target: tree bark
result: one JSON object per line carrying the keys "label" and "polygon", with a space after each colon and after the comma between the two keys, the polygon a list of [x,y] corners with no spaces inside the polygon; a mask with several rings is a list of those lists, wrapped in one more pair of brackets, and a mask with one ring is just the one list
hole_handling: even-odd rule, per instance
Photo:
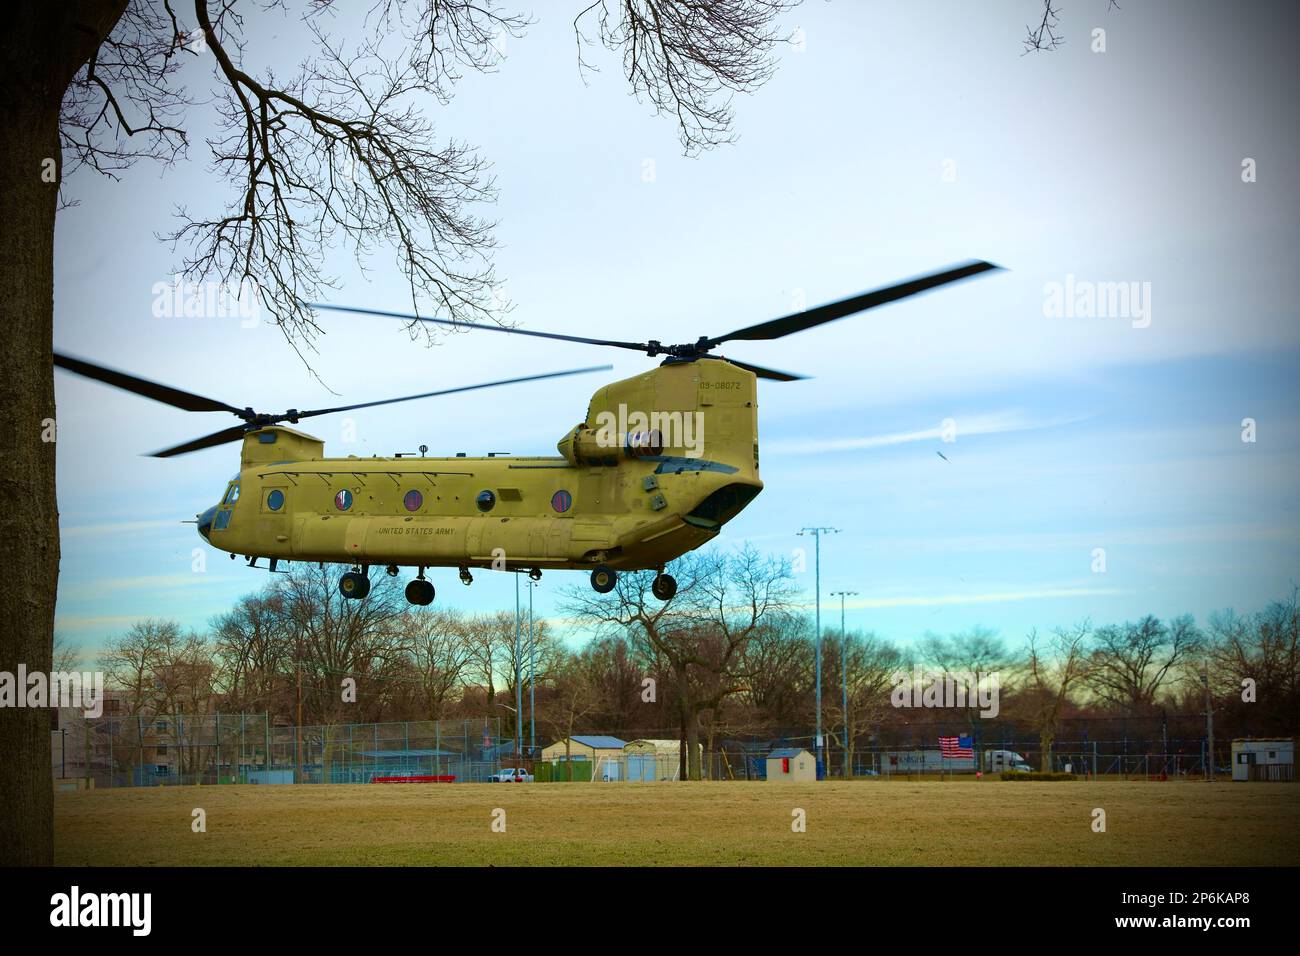
{"label": "tree bark", "polygon": [[[6,422],[0,433],[0,536],[6,544],[7,596],[0,604],[0,670],[15,674],[21,664],[30,672],[49,673],[52,661],[53,627],[59,556],[58,524],[55,494],[55,443],[41,440],[54,414],[52,354],[53,276],[53,236],[58,184],[42,181],[42,163],[59,155],[56,108],[10,92],[0,112],[0,257],[7,279],[0,302],[6,341],[0,352],[0,403]],[[6,865],[49,865],[52,861],[52,779],[49,711],[24,707],[0,709],[0,801],[6,809],[0,816],[0,862]]]}
{"label": "tree bark", "polygon": [[[59,535],[55,483],[55,441],[47,441],[55,414],[52,357],[54,227],[62,165],[58,129],[60,103],[70,82],[120,17],[126,2],[47,3],[23,0],[8,11],[0,47],[0,80],[6,93],[0,100],[0,257],[5,277],[0,309],[6,341],[0,351],[0,404],[6,423],[0,430],[0,540],[4,540],[7,578],[6,599],[0,603],[0,670],[16,674],[20,663],[30,672],[51,670],[59,559]],[[0,709],[0,855],[0,865],[50,865],[53,861],[53,801],[50,712],[44,708]]]}

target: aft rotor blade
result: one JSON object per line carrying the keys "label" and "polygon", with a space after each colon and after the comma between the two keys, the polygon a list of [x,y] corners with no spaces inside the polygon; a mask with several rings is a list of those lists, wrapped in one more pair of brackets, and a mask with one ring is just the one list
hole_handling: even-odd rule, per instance
{"label": "aft rotor blade", "polygon": [[311,308],[400,319],[444,326],[452,328],[469,328],[551,339],[576,343],[615,347],[645,352],[651,347],[646,343],[640,343],[584,337],[464,321],[455,321],[421,316],[410,313],[316,303],[305,303]]}
{"label": "aft rotor blade", "polygon": [[297,412],[292,418],[299,419],[426,398],[500,386],[611,370],[611,364],[521,377],[479,384],[463,386],[394,398],[329,408]]}
{"label": "aft rotor blade", "polygon": [[807,376],[782,371],[751,364],[727,357],[724,361],[750,371],[758,377],[778,381],[793,381],[805,379]]}
{"label": "aft rotor blade", "polygon": [[150,453],[150,457],[169,458],[212,447],[242,439],[247,429],[245,425],[236,425],[188,442],[165,449]]}
{"label": "aft rotor blade", "polygon": [[707,340],[709,348],[730,340],[773,340],[820,325],[993,270],[1001,270],[999,266],[979,259],[962,265],[796,313],[745,328]]}
{"label": "aft rotor blade", "polygon": [[243,410],[199,395],[55,352],[52,363],[57,367],[120,389],[187,411],[224,411],[243,416]]}

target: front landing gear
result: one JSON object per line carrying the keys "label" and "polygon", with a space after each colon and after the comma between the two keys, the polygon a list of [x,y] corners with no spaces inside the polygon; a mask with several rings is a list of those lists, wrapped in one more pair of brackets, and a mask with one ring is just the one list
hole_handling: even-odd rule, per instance
{"label": "front landing gear", "polygon": [[677,583],[674,577],[663,573],[657,574],[652,583],[652,592],[657,599],[665,602],[671,600],[677,592]]}
{"label": "front landing gear", "polygon": [[591,575],[591,586],[598,593],[605,594],[612,591],[616,585],[618,573],[604,564],[596,566]]}
{"label": "front landing gear", "polygon": [[431,582],[421,577],[411,581],[406,585],[405,592],[406,600],[411,604],[417,606],[429,606],[435,598],[435,588]]}
{"label": "front landing gear", "polygon": [[341,576],[338,588],[342,596],[347,599],[356,600],[364,599],[370,591],[370,582],[365,573],[357,571],[351,571]]}

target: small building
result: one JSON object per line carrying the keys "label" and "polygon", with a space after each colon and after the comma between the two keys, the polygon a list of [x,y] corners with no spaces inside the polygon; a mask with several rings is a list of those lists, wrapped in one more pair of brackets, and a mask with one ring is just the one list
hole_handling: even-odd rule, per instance
{"label": "small building", "polygon": [[618,772],[621,767],[625,741],[609,735],[577,735],[554,742],[541,751],[541,760],[554,763],[568,761],[591,761],[591,774],[584,773],[582,778],[600,781],[619,779]]}
{"label": "small building", "polygon": [[816,782],[817,777],[816,762],[811,752],[801,748],[784,748],[771,751],[766,757],[766,780],[773,781]]}
{"label": "small building", "polygon": [[[681,743],[676,739],[640,739],[626,743],[623,749],[625,773],[625,779],[630,781],[680,780],[680,765]],[[696,743],[702,761],[703,743]]]}
{"label": "small building", "polygon": [[1273,781],[1294,782],[1294,738],[1237,738],[1231,742],[1232,762],[1232,780],[1237,781]]}

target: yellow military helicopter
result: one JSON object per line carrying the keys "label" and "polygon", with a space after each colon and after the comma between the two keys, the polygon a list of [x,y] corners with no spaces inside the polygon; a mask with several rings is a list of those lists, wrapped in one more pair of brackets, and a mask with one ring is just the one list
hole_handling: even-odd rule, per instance
{"label": "yellow military helicopter", "polygon": [[600,388],[592,397],[584,421],[568,430],[558,442],[559,457],[525,457],[504,455],[439,457],[416,456],[327,458],[322,440],[283,425],[312,417],[499,386],[606,370],[612,366],[569,370],[329,408],[266,415],[57,353],[54,366],[187,411],[231,413],[241,424],[153,453],[167,458],[241,439],[241,465],[219,502],[197,516],[198,533],[214,546],[245,558],[251,567],[264,557],[272,571],[287,560],[351,565],[338,584],[344,597],[358,599],[368,595],[370,568],[416,568],[405,594],[412,605],[429,605],[436,592],[424,572],[432,567],[456,567],[464,584],[472,583],[471,568],[528,572],[536,580],[544,569],[589,569],[592,588],[608,594],[621,570],[657,570],[651,589],[660,600],[671,600],[677,584],[663,569],[669,561],[708,542],[760,492],[756,378],[790,381],[804,377],[710,354],[724,342],[775,339],[998,268],[980,260],[686,345],[627,342],[429,318],[411,314],[312,303],[313,308],[621,348],[667,356],[658,368]]}

